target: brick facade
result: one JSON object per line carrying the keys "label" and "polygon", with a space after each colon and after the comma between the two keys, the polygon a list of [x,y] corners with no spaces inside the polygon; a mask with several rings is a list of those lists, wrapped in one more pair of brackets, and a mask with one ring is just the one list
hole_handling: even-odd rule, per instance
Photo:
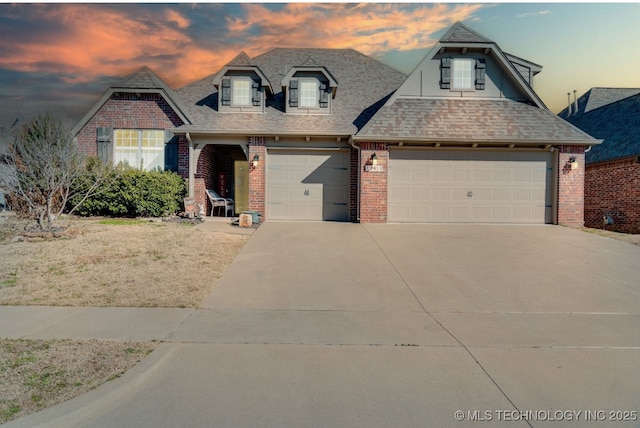
{"label": "brick facade", "polygon": [[[584,197],[585,163],[584,146],[560,146],[558,158],[558,192],[557,215],[557,221],[559,225],[571,227],[582,227],[584,224]],[[574,156],[578,166],[575,170],[572,168],[570,160]]]}
{"label": "brick facade", "polygon": [[358,209],[359,199],[359,189],[358,176],[359,170],[358,166],[359,154],[359,150],[352,147],[350,150],[349,185],[349,222],[358,222],[359,208]]}
{"label": "brick facade", "polygon": [[620,159],[610,162],[587,165],[585,181],[585,226],[627,233],[640,233],[640,159],[635,156],[631,158]]}
{"label": "brick facade", "polygon": [[[386,143],[366,142],[360,143],[360,175],[361,179],[360,186],[360,221],[363,223],[386,223],[387,219],[388,162],[389,156],[388,147]],[[366,171],[368,165],[372,164],[371,156],[375,153],[378,164],[383,171]]]}
{"label": "brick facade", "polygon": [[[249,137],[249,155],[248,159],[250,167],[249,168],[249,210],[258,211],[262,216],[262,220],[266,220],[266,207],[265,203],[266,183],[266,147],[265,145],[266,141],[265,137]],[[256,167],[252,166],[252,161],[255,155],[258,155],[259,161]]]}
{"label": "brick facade", "polygon": [[97,156],[97,128],[104,127],[115,129],[168,129],[183,125],[182,121],[161,95],[150,93],[114,93],[95,115],[90,119],[77,136],[79,150],[86,156]]}

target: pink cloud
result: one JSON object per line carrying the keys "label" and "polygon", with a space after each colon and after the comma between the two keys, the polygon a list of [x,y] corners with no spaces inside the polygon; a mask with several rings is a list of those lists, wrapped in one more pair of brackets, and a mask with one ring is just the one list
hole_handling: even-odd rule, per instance
{"label": "pink cloud", "polygon": [[[28,20],[32,23],[56,24],[59,29],[50,33],[44,41],[28,37],[20,39],[0,38],[0,67],[23,72],[46,71],[65,75],[70,83],[90,82],[98,76],[111,75],[123,75],[147,64],[176,88],[213,73],[243,49],[253,56],[275,47],[353,48],[367,54],[375,54],[390,50],[406,50],[428,47],[434,43],[430,35],[458,20],[469,19],[483,4],[452,5],[444,4],[416,5],[381,4],[369,3],[358,5],[338,3],[325,4],[309,3],[293,3],[276,12],[261,4],[243,4],[244,16],[226,18],[226,33],[233,36],[234,44],[222,39],[210,49],[201,46],[187,31],[193,23],[191,19],[170,6],[161,5],[156,9],[141,9],[141,14],[93,4],[28,5]],[[11,8],[7,10],[14,18],[25,11]]]}

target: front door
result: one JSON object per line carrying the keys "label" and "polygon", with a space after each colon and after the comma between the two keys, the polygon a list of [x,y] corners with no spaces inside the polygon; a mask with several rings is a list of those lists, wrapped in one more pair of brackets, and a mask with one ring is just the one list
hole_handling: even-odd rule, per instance
{"label": "front door", "polygon": [[235,202],[235,214],[238,215],[243,211],[247,211],[249,208],[248,198],[249,192],[249,169],[247,160],[234,160],[234,188]]}

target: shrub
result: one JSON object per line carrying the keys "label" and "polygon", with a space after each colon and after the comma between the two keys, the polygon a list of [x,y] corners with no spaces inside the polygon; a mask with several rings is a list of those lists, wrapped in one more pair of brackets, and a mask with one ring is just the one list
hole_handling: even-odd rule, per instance
{"label": "shrub", "polygon": [[184,179],[174,172],[164,171],[143,171],[131,168],[117,168],[112,171],[109,178],[93,197],[89,198],[77,207],[75,211],[78,215],[87,216],[142,217],[156,217],[174,214],[180,210],[186,193]]}

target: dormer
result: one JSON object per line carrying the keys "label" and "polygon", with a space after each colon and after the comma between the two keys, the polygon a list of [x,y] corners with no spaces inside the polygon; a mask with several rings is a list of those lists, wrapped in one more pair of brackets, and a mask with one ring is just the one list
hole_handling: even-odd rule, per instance
{"label": "dormer", "polygon": [[310,59],[302,65],[293,67],[286,73],[281,82],[282,90],[285,95],[285,112],[289,114],[330,114],[332,101],[335,98],[338,84],[335,79],[326,67],[320,66]]}
{"label": "dormer", "polygon": [[243,51],[238,56],[222,68],[213,80],[213,84],[218,90],[218,111],[223,112],[264,112],[267,98],[273,95],[273,90],[269,81],[266,76],[259,67],[253,64],[248,56]]}
{"label": "dormer", "polygon": [[543,103],[532,87],[533,78],[543,67],[534,63],[503,52],[495,42],[470,29],[458,21],[451,27],[390,99],[388,105],[398,98],[464,98],[487,99],[508,99],[544,107]]}

